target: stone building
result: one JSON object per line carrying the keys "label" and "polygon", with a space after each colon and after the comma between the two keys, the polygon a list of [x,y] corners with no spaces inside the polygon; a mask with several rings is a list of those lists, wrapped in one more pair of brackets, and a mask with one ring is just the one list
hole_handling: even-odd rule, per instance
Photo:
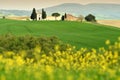
{"label": "stone building", "polygon": [[42,13],[39,11],[35,12],[37,13],[37,20],[42,20]]}
{"label": "stone building", "polygon": [[65,20],[70,21],[77,21],[78,19],[78,17],[76,17],[70,14],[67,14],[66,18],[67,17]]}

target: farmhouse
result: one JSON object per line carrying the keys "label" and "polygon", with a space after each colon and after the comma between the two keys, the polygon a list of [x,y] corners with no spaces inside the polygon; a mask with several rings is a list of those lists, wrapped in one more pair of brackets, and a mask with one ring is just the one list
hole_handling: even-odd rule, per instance
{"label": "farmhouse", "polygon": [[41,20],[42,18],[42,13],[39,11],[35,12],[37,13],[37,20]]}
{"label": "farmhouse", "polygon": [[[71,21],[77,21],[78,19],[78,17],[76,17],[71,14],[67,14],[67,18],[64,20]],[[55,20],[55,17],[51,16],[47,16],[46,20]],[[58,19],[56,20],[61,20],[61,16],[60,16],[56,18]]]}
{"label": "farmhouse", "polygon": [[78,19],[78,17],[76,17],[70,14],[67,14],[67,16],[66,20],[69,21],[77,21]]}

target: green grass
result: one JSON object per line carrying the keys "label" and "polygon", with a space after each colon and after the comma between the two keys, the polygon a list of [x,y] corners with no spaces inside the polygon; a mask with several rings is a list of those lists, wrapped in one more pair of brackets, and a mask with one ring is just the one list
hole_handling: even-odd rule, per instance
{"label": "green grass", "polygon": [[56,36],[65,43],[68,43],[77,46],[78,48],[83,47],[92,48],[90,47],[96,48],[105,46],[105,40],[110,39],[112,43],[113,42],[117,40],[116,39],[120,36],[120,28],[116,28],[114,27],[102,25],[89,23],[71,22],[66,21],[62,22],[63,21],[20,21],[10,20],[6,20],[0,19],[0,34],[5,34],[10,33],[16,35],[26,35],[28,34],[36,36]]}

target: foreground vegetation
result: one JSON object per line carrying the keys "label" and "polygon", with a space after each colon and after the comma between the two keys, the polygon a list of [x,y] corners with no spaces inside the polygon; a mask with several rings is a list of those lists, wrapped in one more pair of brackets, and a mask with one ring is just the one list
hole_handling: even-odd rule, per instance
{"label": "foreground vegetation", "polygon": [[[70,22],[64,21],[66,22],[54,21],[46,21],[36,22],[24,21],[4,20],[0,20],[0,34],[2,34],[0,37],[0,80],[120,80],[120,36],[116,42],[115,41],[120,34],[120,29],[108,26],[105,26],[96,24],[84,23],[74,22]],[[65,43],[69,43],[76,46],[72,46]],[[44,35],[48,37],[38,37],[40,36],[44,36]],[[49,37],[54,35],[58,37]],[[61,39],[64,43],[64,44],[60,41]],[[5,36],[6,33],[11,33],[6,35]],[[111,39],[111,41],[110,41],[107,39]],[[27,35],[28,36],[23,36],[23,35]],[[106,47],[105,45],[104,43],[106,43]],[[107,40],[106,42],[103,41]],[[75,48],[77,47],[78,49]]]}
{"label": "foreground vegetation", "polygon": [[111,41],[111,43],[115,43],[114,42],[120,34],[120,29],[118,28],[113,27],[109,26],[102,25],[96,24],[87,23],[83,22],[84,23],[77,22],[65,21],[61,22],[63,21],[22,21],[8,20],[4,19],[6,20],[1,19],[0,22],[0,34],[4,34],[11,33],[11,34],[19,36],[24,35],[32,35],[37,37],[40,36],[45,36],[49,37],[52,36],[56,36],[62,41],[65,43],[68,43],[72,45],[77,47],[78,49],[82,47],[89,48],[94,48],[105,47],[104,42],[105,41],[108,39],[112,40]]}
{"label": "foreground vegetation", "polygon": [[34,57],[32,57],[30,58],[25,55],[30,53],[25,50],[20,50],[19,52],[7,51],[3,51],[0,55],[0,80],[120,80],[120,36],[117,41],[113,44],[115,45],[111,45],[111,42],[108,40],[105,42],[108,47],[106,50],[103,46],[103,48],[99,48],[99,50],[97,50],[93,48],[89,49],[85,48],[81,48],[80,50],[76,50],[75,47],[68,46],[64,51],[61,51],[61,47],[58,43],[58,45],[54,45],[54,51],[52,52],[50,51],[47,55],[46,53],[42,54],[41,51],[42,51],[41,48],[42,46],[36,44],[37,46],[32,49],[33,51],[32,53]]}

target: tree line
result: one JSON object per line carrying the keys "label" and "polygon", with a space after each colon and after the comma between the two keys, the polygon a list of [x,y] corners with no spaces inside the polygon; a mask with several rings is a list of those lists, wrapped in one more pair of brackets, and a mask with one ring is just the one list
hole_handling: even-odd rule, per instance
{"label": "tree line", "polygon": [[[84,19],[89,22],[96,22],[96,17],[94,15],[90,14],[84,17],[81,15],[78,17],[78,21],[79,19],[82,23],[83,19]],[[37,16],[36,9],[34,7],[31,15],[30,18],[33,20],[37,20]],[[43,20],[47,18],[47,15],[45,10],[43,8],[42,10],[41,17]],[[51,13],[53,14],[51,16],[55,17],[55,21],[56,20],[58,19],[56,18],[60,16],[60,14],[56,12],[57,13]],[[63,21],[67,18],[67,14],[65,12],[65,14],[61,16],[61,20]],[[40,18],[39,19],[40,21]]]}
{"label": "tree line", "polygon": [[[33,20],[37,20],[37,16],[36,9],[34,7],[31,15],[31,19]],[[46,19],[47,16],[46,11],[45,12],[43,8],[42,11],[42,19]]]}

